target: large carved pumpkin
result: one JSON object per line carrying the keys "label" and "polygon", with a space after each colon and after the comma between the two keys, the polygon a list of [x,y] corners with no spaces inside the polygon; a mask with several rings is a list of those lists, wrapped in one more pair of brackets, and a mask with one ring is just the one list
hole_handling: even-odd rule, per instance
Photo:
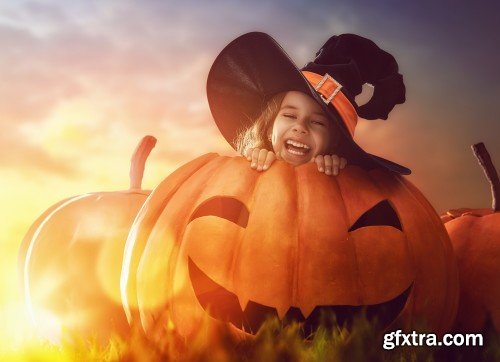
{"label": "large carved pumpkin", "polygon": [[[239,336],[255,333],[266,317],[277,316],[283,320],[300,320],[308,332],[315,329],[323,312],[335,312],[341,323],[365,307],[368,316],[375,315],[390,327],[414,328],[425,319],[431,329],[440,333],[448,329],[455,316],[458,290],[456,266],[449,239],[439,217],[421,193],[405,179],[388,171],[377,169],[366,171],[351,165],[334,178],[318,172],[313,163],[295,167],[278,160],[267,172],[255,172],[242,157],[223,157],[210,153],[183,166],[157,186],[139,214],[128,238],[122,274],[122,297],[129,319],[140,319],[147,333],[151,332],[157,323],[172,322],[181,335],[190,337],[199,327],[199,322],[208,316],[214,326],[226,324]],[[133,313],[137,306],[140,314]]]}
{"label": "large carved pumpkin", "polygon": [[493,203],[492,208],[486,209],[469,209],[465,208],[448,211],[442,218],[451,239],[458,263],[460,286],[460,300],[457,318],[456,329],[460,331],[481,332],[491,323],[496,331],[500,333],[500,203],[500,185],[499,178],[484,144],[481,143],[473,146],[474,151],[492,187]]}
{"label": "large carved pumpkin", "polygon": [[128,191],[90,193],[69,198],[52,206],[39,217],[28,231],[21,245],[19,259],[21,281],[29,314],[43,336],[54,341],[58,340],[62,329],[72,332],[83,338],[96,337],[102,341],[106,341],[112,333],[128,334],[129,327],[122,307],[119,286],[122,259],[126,238],[136,215],[150,192],[141,189],[141,184],[145,162],[156,141],[154,137],[146,136],[138,146],[132,159],[130,174],[131,185]]}

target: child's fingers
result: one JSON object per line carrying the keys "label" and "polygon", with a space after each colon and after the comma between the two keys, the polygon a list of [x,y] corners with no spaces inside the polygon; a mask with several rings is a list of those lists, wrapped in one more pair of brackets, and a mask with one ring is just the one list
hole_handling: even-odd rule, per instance
{"label": "child's fingers", "polygon": [[318,155],[315,157],[315,161],[317,165],[317,167],[319,172],[323,172],[325,171],[325,167],[324,158],[322,155]]}
{"label": "child's fingers", "polygon": [[257,171],[261,171],[262,170],[267,156],[269,151],[265,149],[260,149],[258,156],[257,165]]}
{"label": "child's fingers", "polygon": [[336,155],[331,155],[330,157],[332,161],[332,174],[336,176],[339,172],[340,162],[340,158]]}
{"label": "child's fingers", "polygon": [[260,150],[259,148],[255,148],[252,150],[251,161],[251,168],[253,169],[257,169],[259,156]]}
{"label": "child's fingers", "polygon": [[340,157],[340,167],[338,168],[343,169],[345,168],[347,164],[347,160],[346,159],[342,157],[341,159]]}
{"label": "child's fingers", "polygon": [[332,156],[328,155],[326,155],[324,156],[325,168],[325,174],[330,175],[332,175],[334,168],[334,163],[332,159]]}
{"label": "child's fingers", "polygon": [[254,149],[252,148],[250,148],[246,150],[244,155],[247,159],[249,161],[253,160],[252,159],[252,153]]}
{"label": "child's fingers", "polygon": [[344,168],[347,163],[345,159],[340,157],[336,155],[318,155],[314,158],[318,168],[318,171],[323,172],[327,175],[338,175],[340,169]]}
{"label": "child's fingers", "polygon": [[274,152],[269,151],[266,158],[263,166],[263,170],[267,170],[269,168],[276,158],[276,156],[274,153]]}
{"label": "child's fingers", "polygon": [[277,157],[273,152],[265,149],[256,148],[252,148],[246,151],[247,160],[251,161],[251,168],[260,171],[268,169],[272,163]]}

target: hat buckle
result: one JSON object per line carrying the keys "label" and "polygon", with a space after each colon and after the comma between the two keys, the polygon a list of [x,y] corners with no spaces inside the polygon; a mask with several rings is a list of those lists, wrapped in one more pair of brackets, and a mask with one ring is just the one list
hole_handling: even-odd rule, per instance
{"label": "hat buckle", "polygon": [[[320,81],[314,88],[319,94],[324,103],[329,104],[342,88],[342,85],[327,73],[325,73],[323,77]],[[337,86],[327,98],[322,94],[327,92],[321,90],[322,86],[328,81],[332,82]]]}

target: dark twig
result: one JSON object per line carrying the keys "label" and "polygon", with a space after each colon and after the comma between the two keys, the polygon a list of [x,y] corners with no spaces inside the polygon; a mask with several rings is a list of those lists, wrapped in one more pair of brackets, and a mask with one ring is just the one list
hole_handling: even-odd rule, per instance
{"label": "dark twig", "polygon": [[494,212],[500,212],[500,204],[496,201],[500,199],[500,182],[498,174],[495,167],[492,162],[491,158],[483,142],[472,145],[471,147],[475,155],[485,174],[487,179],[491,186],[492,198],[492,208]]}

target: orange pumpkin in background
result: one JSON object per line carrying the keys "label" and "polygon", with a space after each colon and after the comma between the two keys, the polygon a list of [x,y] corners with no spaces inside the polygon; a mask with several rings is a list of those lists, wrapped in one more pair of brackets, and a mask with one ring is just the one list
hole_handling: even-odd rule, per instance
{"label": "orange pumpkin in background", "polygon": [[471,146],[491,185],[493,202],[491,209],[471,209],[465,208],[449,211],[441,217],[450,236],[458,263],[460,286],[460,300],[456,326],[457,331],[472,332],[484,332],[486,328],[491,326],[500,333],[500,203],[500,183],[498,175],[489,155],[483,143]]}
{"label": "orange pumpkin in background", "polygon": [[207,154],[181,167],[155,188],[136,219],[126,244],[122,275],[122,298],[129,321],[140,321],[149,337],[161,325],[172,323],[181,335],[191,337],[208,314],[211,327],[228,326],[237,337],[246,337],[256,332],[267,317],[276,316],[285,322],[295,320],[302,322],[306,333],[314,331],[324,312],[334,312],[339,322],[346,322],[364,308],[369,318],[376,316],[388,328],[415,329],[423,319],[431,330],[442,333],[450,328],[457,308],[458,286],[456,265],[448,235],[436,212],[416,187],[402,177],[382,169],[365,170],[350,165],[334,178],[318,172],[314,163],[295,167],[277,160],[267,172],[254,172],[243,157],[223,157],[216,154]]}
{"label": "orange pumpkin in background", "polygon": [[130,173],[130,189],[122,191],[90,193],[69,198],[54,205],[42,214],[31,227],[22,242],[19,257],[20,276],[26,304],[31,318],[42,335],[53,341],[59,340],[62,329],[84,338],[94,337],[105,343],[113,333],[124,335],[128,334],[129,328],[122,306],[119,288],[121,266],[125,242],[130,228],[136,215],[150,192],[140,189],[146,160],[157,140],[151,136],[145,136],[132,157]]}

